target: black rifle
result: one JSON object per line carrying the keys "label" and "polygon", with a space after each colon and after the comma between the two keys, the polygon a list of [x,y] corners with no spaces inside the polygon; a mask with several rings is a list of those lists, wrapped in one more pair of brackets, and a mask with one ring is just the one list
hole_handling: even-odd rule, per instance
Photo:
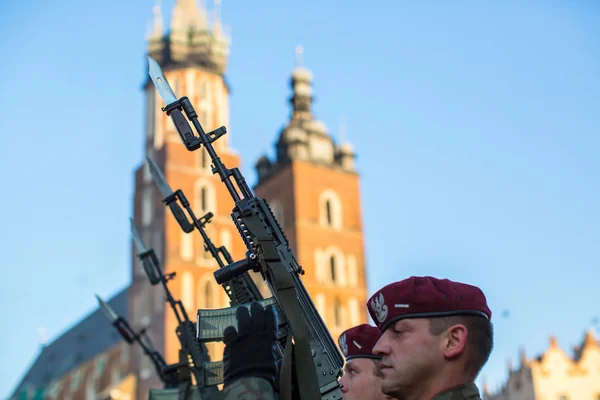
{"label": "black rifle", "polygon": [[146,333],[145,327],[138,334],[133,330],[125,318],[116,314],[114,310],[97,295],[96,296],[97,300],[102,310],[111,323],[117,330],[123,339],[129,344],[135,342],[140,345],[145,355],[150,358],[155,368],[158,375],[163,383],[165,388],[173,388],[177,387],[180,381],[178,374],[180,368],[187,366],[187,363],[183,365],[180,363],[167,365],[163,357],[154,347]]}
{"label": "black rifle", "polygon": [[[276,299],[282,314],[289,324],[290,332],[287,338],[280,377],[281,389],[291,388],[292,374],[292,363],[296,368],[295,376],[299,395],[303,399],[341,399],[342,395],[338,381],[344,361],[340,352],[313,303],[300,278],[304,272],[292,252],[287,239],[267,202],[255,196],[238,168],[227,169],[211,144],[226,133],[226,127],[221,127],[206,134],[188,97],[177,99],[157,62],[148,56],[150,77],[166,105],[161,109],[170,116],[186,148],[191,151],[204,147],[211,158],[213,174],[218,174],[235,203],[231,216],[248,250],[246,258],[217,270],[214,274],[218,283],[226,282],[251,269],[260,273]],[[291,392],[281,392],[281,398],[291,398]],[[194,134],[187,120],[193,124],[198,136]]]}
{"label": "black rifle", "polygon": [[[158,258],[153,249],[147,249],[133,220],[130,219],[132,236],[140,260],[147,275],[151,285],[162,284],[166,295],[166,300],[170,305],[177,319],[178,325],[176,329],[177,336],[181,345],[180,356],[180,363],[187,365],[194,377],[202,399],[211,399],[218,390],[215,385],[220,384],[220,363],[211,363],[206,345],[196,340],[195,324],[189,318],[181,300],[174,299],[167,285],[168,281],[175,277],[176,273],[163,274]],[[191,379],[186,382],[191,390]]]}
{"label": "black rifle", "polygon": [[[207,342],[222,341],[222,334],[225,328],[231,325],[236,325],[236,313],[239,306],[247,307],[254,301],[260,302],[264,307],[270,304],[278,311],[276,300],[272,298],[264,299],[258,288],[247,271],[222,285],[230,300],[231,307],[224,309],[197,309],[197,339],[201,342]],[[181,189],[172,190],[163,173],[151,157],[147,156],[148,166],[152,177],[164,198],[163,201],[170,209],[177,222],[185,233],[191,233],[195,228],[200,234],[204,243],[204,250],[210,253],[217,262],[220,269],[233,263],[233,259],[225,246],[216,247],[206,232],[205,227],[212,219],[213,213],[209,212],[201,218],[197,218],[191,207],[189,202]],[[279,328],[277,336],[279,340],[277,344],[278,362],[282,362],[284,340],[288,334],[287,322],[281,317],[278,321]],[[192,221],[189,221],[178,202],[186,210]],[[218,376],[218,384],[223,383]]]}
{"label": "black rifle", "polygon": [[[204,243],[204,250],[210,253],[217,262],[220,269],[233,262],[231,255],[224,246],[216,247],[211,240],[204,229],[206,225],[210,223],[213,216],[213,212],[209,212],[198,219],[191,208],[190,204],[182,190],[180,189],[173,191],[167,181],[162,172],[151,157],[147,156],[148,165],[152,178],[163,196],[163,201],[170,209],[177,222],[185,233],[191,233],[195,228],[200,234]],[[255,283],[247,272],[232,279],[231,281],[223,282],[222,285],[230,300],[230,305],[237,305],[262,300],[263,298]],[[192,222],[189,221],[184,212],[177,202],[179,201],[190,217]]]}

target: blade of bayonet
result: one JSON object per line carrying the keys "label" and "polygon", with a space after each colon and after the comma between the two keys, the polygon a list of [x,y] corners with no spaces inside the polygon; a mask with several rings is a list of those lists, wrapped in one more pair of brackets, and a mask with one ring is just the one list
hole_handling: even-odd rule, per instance
{"label": "blade of bayonet", "polygon": [[161,193],[165,198],[173,194],[173,191],[166,180],[162,172],[151,157],[147,155],[147,161],[149,165],[150,172]]}
{"label": "blade of bayonet", "polygon": [[166,106],[178,100],[177,98],[165,77],[162,70],[157,62],[152,58],[148,56],[149,70],[149,74],[163,101]]}
{"label": "blade of bayonet", "polygon": [[141,254],[147,251],[147,249],[143,241],[135,223],[134,223],[133,219],[130,218],[130,223],[131,231],[134,243],[136,248],[138,252],[138,254]]}
{"label": "blade of bayonet", "polygon": [[111,323],[118,319],[118,316],[110,306],[105,302],[96,294],[95,295],[96,298],[99,303],[100,307]]}

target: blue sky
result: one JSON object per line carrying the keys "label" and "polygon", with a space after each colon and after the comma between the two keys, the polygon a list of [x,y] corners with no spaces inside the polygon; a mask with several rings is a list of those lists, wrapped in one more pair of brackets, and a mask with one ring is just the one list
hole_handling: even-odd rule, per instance
{"label": "blue sky", "polygon": [[[482,374],[493,387],[506,377],[506,359],[516,360],[521,345],[531,358],[544,349],[553,333],[565,350],[580,342],[593,317],[600,316],[600,213],[599,162],[600,137],[600,7],[594,1],[457,2],[452,6],[425,2],[308,2],[223,0],[222,15],[233,36],[227,76],[232,87],[230,143],[243,157],[243,171],[252,183],[255,179],[253,164],[264,151],[271,151],[277,132],[289,117],[288,79],[295,63],[294,46],[303,44],[305,65],[314,72],[315,113],[337,138],[339,115],[346,114],[348,137],[358,151],[370,294],[387,283],[412,275],[436,275],[480,285],[488,297],[496,329],[496,349]],[[1,36],[0,163],[4,191],[0,201],[4,285],[0,293],[3,327],[0,331],[0,396],[7,396],[39,351],[38,328],[44,327],[51,340],[96,306],[93,293],[108,297],[129,283],[129,218],[132,206],[133,170],[142,160],[143,117],[141,84],[146,78],[144,37],[154,1],[148,0],[85,2],[28,0],[3,2],[0,11]],[[163,1],[167,23],[174,1]]]}

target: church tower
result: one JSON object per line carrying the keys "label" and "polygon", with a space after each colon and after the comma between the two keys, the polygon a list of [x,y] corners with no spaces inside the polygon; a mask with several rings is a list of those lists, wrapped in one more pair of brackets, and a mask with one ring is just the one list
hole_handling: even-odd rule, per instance
{"label": "church tower", "polygon": [[[267,199],[283,227],[299,262],[307,273],[301,278],[336,342],[342,331],[352,326],[368,322],[366,303],[367,295],[366,274],[359,183],[359,175],[354,166],[355,155],[352,146],[347,142],[336,144],[323,123],[314,117],[312,109],[312,73],[301,66],[299,61],[299,66],[294,70],[290,81],[293,92],[290,102],[292,110],[289,122],[281,131],[276,146],[276,158],[272,161],[263,155],[256,164],[258,179],[255,189],[257,196]],[[301,57],[302,47],[298,46],[297,55]]]}
{"label": "church tower", "polygon": [[[245,249],[242,240],[231,240],[238,234],[230,218],[233,202],[218,177],[212,174],[208,155],[203,148],[190,153],[181,142],[170,118],[161,111],[163,103],[147,73],[143,88],[145,95],[145,122],[144,159],[135,173],[134,219],[148,248],[153,247],[166,273],[176,272],[175,278],[168,283],[175,299],[181,299],[191,320],[195,321],[197,308],[220,308],[230,305],[223,288],[216,284],[213,274],[218,265],[204,249],[202,238],[196,230],[188,234],[184,233],[162,201],[162,196],[152,179],[145,158],[150,155],[162,171],[173,190],[181,189],[188,199],[198,219],[210,211],[215,215],[205,230],[216,246],[225,245],[235,260],[244,257]],[[176,0],[168,31],[164,34],[160,6],[154,6],[154,20],[147,38],[149,55],[159,63],[177,97],[187,96],[195,107],[202,125],[208,131],[222,125],[229,127],[228,86],[224,76],[229,50],[229,40],[219,19],[218,0],[210,14],[194,0]],[[177,322],[160,285],[150,286],[132,242],[132,282],[129,308],[133,325],[137,330],[145,326],[153,342],[169,364],[177,362],[180,345],[175,333]],[[149,388],[159,388],[163,386],[147,358],[136,345],[132,351],[138,383],[138,398],[147,398]],[[228,133],[214,144],[227,167],[239,167],[240,159],[227,145]],[[208,344],[211,361],[221,360],[222,356],[222,344]]]}

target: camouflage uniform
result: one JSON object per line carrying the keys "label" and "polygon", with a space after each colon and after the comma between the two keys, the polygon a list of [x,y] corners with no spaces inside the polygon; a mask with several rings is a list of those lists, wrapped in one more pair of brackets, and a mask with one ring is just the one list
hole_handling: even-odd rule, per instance
{"label": "camouflage uniform", "polygon": [[[279,400],[275,394],[271,385],[267,380],[260,378],[250,377],[248,378],[242,378],[235,381],[224,387],[223,390],[210,397],[211,400]],[[149,395],[149,400],[203,400],[195,386],[188,391],[179,388],[163,389],[151,389]]]}
{"label": "camouflage uniform", "polygon": [[437,395],[431,400],[481,400],[478,388],[474,383],[469,383],[461,385],[452,388]]}
{"label": "camouflage uniform", "polygon": [[223,400],[277,400],[278,398],[275,394],[271,385],[267,380],[261,378],[251,377],[249,378],[241,378],[224,387],[219,398]]}

